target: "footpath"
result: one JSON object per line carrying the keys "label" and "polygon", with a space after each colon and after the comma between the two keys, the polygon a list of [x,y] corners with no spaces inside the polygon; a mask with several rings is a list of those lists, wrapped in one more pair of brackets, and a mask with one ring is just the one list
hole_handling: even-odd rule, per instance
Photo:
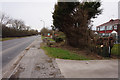
{"label": "footpath", "polygon": [[[63,74],[65,78],[117,78],[119,77],[118,72],[119,63],[117,62],[120,62],[116,59],[117,60],[81,60],[83,61],[77,60],[68,60],[60,59],[56,59],[56,61],[60,69],[62,74]],[[106,79],[104,80],[108,80],[110,79]]]}
{"label": "footpath", "polygon": [[16,67],[14,71],[11,75],[10,78],[63,78],[63,76],[62,76],[60,71],[55,61],[55,59],[51,58],[46,55],[42,49],[40,49],[40,44],[42,41],[40,37],[38,37],[32,44],[25,54]]}

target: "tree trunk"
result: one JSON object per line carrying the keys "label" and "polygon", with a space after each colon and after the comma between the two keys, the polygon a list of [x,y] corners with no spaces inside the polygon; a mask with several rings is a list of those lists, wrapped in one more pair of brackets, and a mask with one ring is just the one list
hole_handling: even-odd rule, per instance
{"label": "tree trunk", "polygon": [[68,37],[67,35],[67,44],[74,47],[83,49],[84,48],[86,47],[86,40],[84,38],[80,38],[80,36],[70,36]]}

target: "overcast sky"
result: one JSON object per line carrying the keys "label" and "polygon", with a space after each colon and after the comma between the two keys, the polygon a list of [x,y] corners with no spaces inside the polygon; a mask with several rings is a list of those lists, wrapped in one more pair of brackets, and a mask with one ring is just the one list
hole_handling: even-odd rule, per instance
{"label": "overcast sky", "polygon": [[[4,1],[0,1],[0,12],[1,12],[5,13],[13,18],[18,19],[23,19],[21,20],[25,21],[26,25],[27,25],[31,26],[31,28],[39,30],[43,27],[43,22],[39,20],[44,20],[45,22],[45,26],[49,28],[52,24],[52,13],[54,10],[54,4],[55,4],[57,0],[43,0],[45,1],[39,0],[40,1],[36,0],[21,0],[17,1],[11,0],[7,1],[9,0],[2,0]],[[120,0],[102,0],[102,4],[101,8],[103,9],[103,13],[102,14],[97,17],[99,18],[94,19],[93,25],[94,25],[93,29],[95,29],[95,26],[97,26],[101,24],[110,20],[111,19],[117,19],[118,17],[118,1]]]}

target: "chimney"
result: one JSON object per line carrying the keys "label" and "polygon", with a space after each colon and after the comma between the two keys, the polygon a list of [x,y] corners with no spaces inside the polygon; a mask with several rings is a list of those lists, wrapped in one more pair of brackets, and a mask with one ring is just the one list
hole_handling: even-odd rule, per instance
{"label": "chimney", "polygon": [[112,19],[108,22],[111,22],[115,20]]}

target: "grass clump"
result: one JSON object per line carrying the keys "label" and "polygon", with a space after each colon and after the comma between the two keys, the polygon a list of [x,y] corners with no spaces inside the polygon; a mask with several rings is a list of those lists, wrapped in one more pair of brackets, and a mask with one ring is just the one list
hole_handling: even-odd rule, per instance
{"label": "grass clump", "polygon": [[55,41],[53,39],[49,37],[41,36],[42,40],[46,38],[51,41]]}

